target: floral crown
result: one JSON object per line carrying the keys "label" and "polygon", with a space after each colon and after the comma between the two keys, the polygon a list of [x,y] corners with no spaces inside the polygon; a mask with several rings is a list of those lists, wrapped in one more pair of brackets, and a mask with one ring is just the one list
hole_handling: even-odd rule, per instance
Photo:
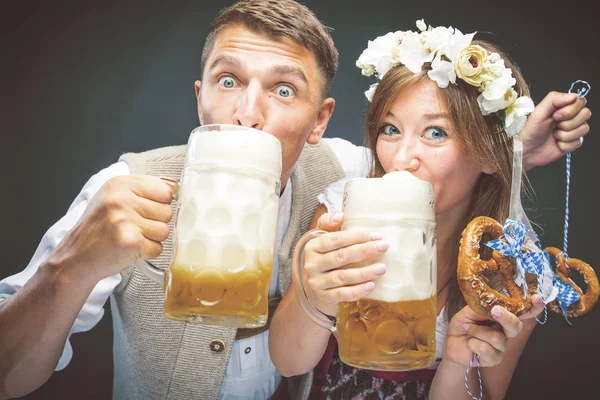
{"label": "floral crown", "polygon": [[[445,88],[451,83],[456,84],[457,77],[471,85],[477,87],[480,93],[477,99],[483,116],[496,112],[503,123],[503,128],[509,136],[517,135],[525,124],[527,117],[534,109],[533,101],[529,97],[523,96],[519,97],[513,86],[517,83],[510,68],[506,68],[503,60],[498,53],[491,53],[479,45],[470,45],[475,33],[463,34],[457,29],[450,27],[427,27],[422,19],[415,23],[420,32],[406,31],[391,32],[368,42],[368,46],[356,62],[356,66],[362,69],[362,75],[369,76],[375,74],[379,81],[393,67],[404,65],[413,73],[419,73],[424,63],[431,63],[431,69],[427,75],[437,83],[440,88]],[[365,93],[367,99],[371,101],[377,85],[375,82]]]}

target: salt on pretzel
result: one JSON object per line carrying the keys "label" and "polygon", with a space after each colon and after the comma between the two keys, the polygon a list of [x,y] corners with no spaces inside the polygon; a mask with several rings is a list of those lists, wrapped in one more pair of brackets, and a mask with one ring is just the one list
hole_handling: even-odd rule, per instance
{"label": "salt on pretzel", "polygon": [[[551,257],[556,260],[556,266],[555,270],[556,274],[560,280],[570,285],[581,297],[578,301],[572,304],[567,310],[567,317],[576,317],[585,314],[591,310],[597,302],[600,292],[600,287],[598,279],[594,271],[590,265],[578,259],[572,258],[565,259],[563,252],[557,248],[553,247],[549,247],[545,249]],[[583,278],[587,285],[587,289],[585,293],[571,279],[571,269],[576,270]],[[556,299],[548,304],[549,309],[562,315],[562,311]]]}
{"label": "salt on pretzel", "polygon": [[[457,271],[459,287],[467,304],[477,313],[491,318],[491,309],[496,305],[502,306],[512,313],[518,316],[530,310],[532,306],[531,297],[537,293],[538,286],[537,277],[533,274],[526,273],[526,279],[528,290],[526,297],[522,288],[517,285],[514,280],[516,270],[514,265],[515,260],[501,254],[494,250],[490,259],[486,260],[481,258],[480,251],[483,235],[488,232],[491,236],[490,240],[499,238],[503,233],[503,227],[495,220],[489,217],[477,217],[470,222],[463,232],[461,237]],[[500,274],[504,289],[508,292],[509,296],[503,294],[491,287],[486,279],[495,274]]]}

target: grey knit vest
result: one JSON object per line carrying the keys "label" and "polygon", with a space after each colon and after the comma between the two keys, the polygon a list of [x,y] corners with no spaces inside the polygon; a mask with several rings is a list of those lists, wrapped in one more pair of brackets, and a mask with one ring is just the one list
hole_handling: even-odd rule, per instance
{"label": "grey knit vest", "polygon": [[[232,349],[236,331],[232,329],[179,322],[166,319],[163,312],[164,293],[158,285],[147,278],[133,266],[122,272],[122,280],[111,297],[111,306],[114,334],[114,375],[113,398],[118,399],[217,399]],[[307,231],[317,205],[317,196],[329,184],[342,178],[344,173],[331,150],[323,141],[316,145],[305,145],[300,157],[291,176],[292,186],[292,210],[289,226],[279,252],[279,277],[282,294],[287,290],[291,282],[291,260],[294,248],[301,235]],[[143,174],[180,179],[185,159],[185,146],[175,146],[153,150],[138,154],[128,153],[119,158],[128,164],[132,174]],[[293,398],[307,399],[312,381],[312,372],[289,382],[290,391],[294,393]],[[169,266],[173,248],[172,233],[163,244],[163,253],[152,262],[160,268],[165,269]],[[223,348],[214,343],[225,343]]]}

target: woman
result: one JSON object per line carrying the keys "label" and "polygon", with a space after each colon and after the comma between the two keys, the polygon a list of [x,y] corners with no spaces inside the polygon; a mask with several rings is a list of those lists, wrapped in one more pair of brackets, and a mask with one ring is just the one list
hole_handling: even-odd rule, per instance
{"label": "woman", "polygon": [[[465,304],[457,284],[456,271],[460,235],[468,222],[476,216],[485,215],[502,222],[508,217],[512,168],[512,136],[523,127],[526,117],[533,109],[528,90],[520,71],[501,51],[488,42],[471,42],[472,35],[465,35],[450,28],[428,28],[419,20],[420,32],[398,32],[380,37],[370,44],[357,63],[367,76],[377,71],[380,82],[366,93],[370,101],[366,117],[366,142],[373,155],[370,177],[379,177],[388,172],[404,170],[434,185],[438,251],[437,335],[438,361],[430,372],[375,374],[343,364],[334,352],[335,343],[329,332],[315,325],[302,313],[291,289],[287,292],[273,319],[270,330],[270,354],[277,368],[285,375],[298,375],[311,370],[321,361],[314,373],[323,372],[321,398],[369,398],[369,394],[391,398],[469,399],[464,380],[467,369],[474,353],[479,354],[484,398],[503,398],[521,353],[536,323],[534,317],[544,309],[541,296],[534,296],[532,310],[518,317],[498,306],[491,309],[495,321],[488,325]],[[337,231],[342,223],[341,200],[337,195],[345,182],[338,182],[330,187],[320,199],[330,208],[320,205],[313,219],[313,226],[331,232],[309,242],[304,251],[307,294],[316,307],[327,314],[336,315],[339,302],[356,301],[370,293],[376,279],[385,273],[385,265],[375,264],[360,268],[340,269],[345,265],[366,260],[386,251],[389,245],[378,232]],[[476,371],[472,369],[467,379],[475,395],[479,392]]]}

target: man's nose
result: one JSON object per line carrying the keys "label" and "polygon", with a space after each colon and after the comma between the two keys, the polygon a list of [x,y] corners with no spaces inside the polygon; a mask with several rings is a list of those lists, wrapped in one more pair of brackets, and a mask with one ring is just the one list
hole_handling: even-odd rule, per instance
{"label": "man's nose", "polygon": [[233,117],[235,125],[250,127],[255,129],[262,130],[264,126],[265,120],[264,100],[262,90],[258,85],[250,84],[238,98],[235,110]]}

